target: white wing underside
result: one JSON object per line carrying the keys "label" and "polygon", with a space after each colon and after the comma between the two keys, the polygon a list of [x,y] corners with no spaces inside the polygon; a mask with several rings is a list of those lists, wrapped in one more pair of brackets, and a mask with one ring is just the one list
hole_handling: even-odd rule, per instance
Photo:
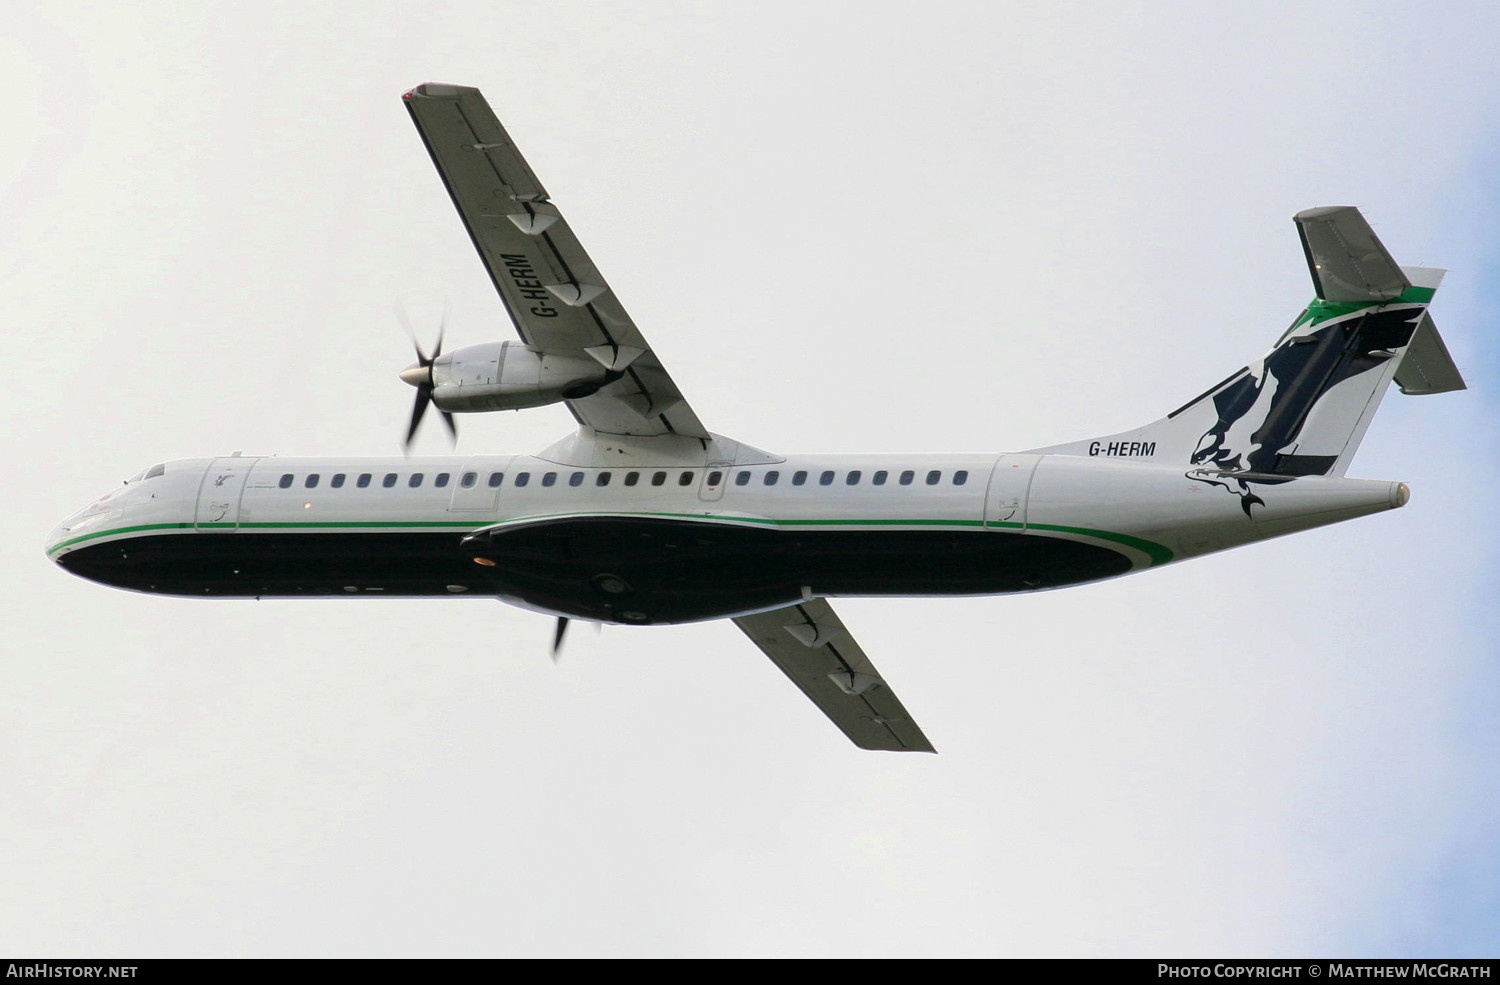
{"label": "white wing underside", "polygon": [[477,88],[428,83],[406,93],[405,102],[481,258],[524,343],[541,351],[591,358],[623,375],[589,397],[565,401],[579,422],[602,434],[642,436],[677,435],[706,440],[710,437],[538,181]]}
{"label": "white wing underside", "polygon": [[936,752],[826,600],[816,599],[768,612],[737,618],[733,621],[774,662],[855,745],[869,750]]}

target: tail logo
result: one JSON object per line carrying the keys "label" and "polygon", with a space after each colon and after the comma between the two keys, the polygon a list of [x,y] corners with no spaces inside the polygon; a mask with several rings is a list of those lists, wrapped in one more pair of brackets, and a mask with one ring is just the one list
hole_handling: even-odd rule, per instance
{"label": "tail logo", "polygon": [[[1302,476],[1328,474],[1339,454],[1296,454],[1298,443],[1305,439],[1316,439],[1320,451],[1331,450],[1328,435],[1305,435],[1302,430],[1321,400],[1339,384],[1381,367],[1397,351],[1408,344],[1422,314],[1422,307],[1404,306],[1394,310],[1373,310],[1326,323],[1311,331],[1289,337],[1265,359],[1211,395],[1217,419],[1200,437],[1189,462],[1204,467],[1187,472],[1189,478],[1214,485],[1240,497],[1243,510],[1250,517],[1252,506],[1265,504],[1251,489],[1252,485],[1278,484]],[[1348,434],[1334,442],[1341,451]]]}

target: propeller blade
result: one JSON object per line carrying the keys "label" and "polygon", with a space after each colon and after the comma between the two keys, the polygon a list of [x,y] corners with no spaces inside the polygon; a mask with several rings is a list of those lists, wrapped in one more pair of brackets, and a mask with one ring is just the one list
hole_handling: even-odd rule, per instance
{"label": "propeller blade", "polygon": [[413,406],[408,429],[403,444],[403,450],[409,453],[409,450],[428,405],[431,401],[431,385],[419,385],[417,389],[417,393]]}
{"label": "propeller blade", "polygon": [[562,645],[568,628],[569,622],[568,617],[558,617],[554,633],[551,650],[551,656],[554,663],[558,662]]}
{"label": "propeller blade", "polygon": [[443,344],[449,312],[450,302],[445,298],[443,312],[439,324],[435,349],[432,358],[435,360],[441,353],[443,348]]}
{"label": "propeller blade", "polygon": [[[413,405],[408,428],[403,443],[403,451],[408,454],[429,403],[433,402],[432,398],[434,382],[432,369],[435,362],[442,353],[450,304],[445,300],[443,315],[438,328],[435,347],[430,357],[423,349],[415,334],[404,306],[398,300],[394,305],[397,318],[410,340],[417,359],[417,363],[399,374],[401,379],[417,389],[417,394]],[[457,440],[457,428],[452,413],[438,408],[453,445]]]}
{"label": "propeller blade", "polygon": [[441,354],[451,303],[450,299],[445,298],[441,317],[439,323],[435,350],[432,357],[435,359]]}
{"label": "propeller blade", "polygon": [[418,364],[422,366],[430,366],[432,360],[428,358],[422,349],[405,309],[404,305],[397,301],[394,305],[396,314],[401,325],[412,344],[416,355]]}

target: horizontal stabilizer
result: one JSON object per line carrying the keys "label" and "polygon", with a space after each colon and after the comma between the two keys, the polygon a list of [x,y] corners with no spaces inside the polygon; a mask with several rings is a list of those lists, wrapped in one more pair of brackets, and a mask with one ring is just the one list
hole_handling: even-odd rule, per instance
{"label": "horizontal stabilizer", "polygon": [[1347,302],[1387,301],[1400,296],[1411,284],[1356,208],[1347,205],[1304,210],[1294,215],[1318,298],[1328,301]]}
{"label": "horizontal stabilizer", "polygon": [[1425,395],[1466,389],[1466,384],[1453,361],[1431,317],[1425,313],[1393,377],[1404,394]]}

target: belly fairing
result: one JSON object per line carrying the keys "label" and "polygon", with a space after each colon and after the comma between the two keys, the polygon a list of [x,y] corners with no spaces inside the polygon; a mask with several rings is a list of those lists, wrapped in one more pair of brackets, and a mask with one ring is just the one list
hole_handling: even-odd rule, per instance
{"label": "belly fairing", "polygon": [[1132,562],[1116,551],[1075,541],[1002,532],[980,526],[935,525],[897,529],[823,523],[800,526],[795,522],[709,522],[674,518],[589,516],[537,520],[480,532],[465,540],[464,549],[493,580],[495,593],[537,608],[600,621],[635,623],[678,623],[733,616],[788,605],[808,596],[901,596],[982,595],[1051,588],[1124,573]]}

